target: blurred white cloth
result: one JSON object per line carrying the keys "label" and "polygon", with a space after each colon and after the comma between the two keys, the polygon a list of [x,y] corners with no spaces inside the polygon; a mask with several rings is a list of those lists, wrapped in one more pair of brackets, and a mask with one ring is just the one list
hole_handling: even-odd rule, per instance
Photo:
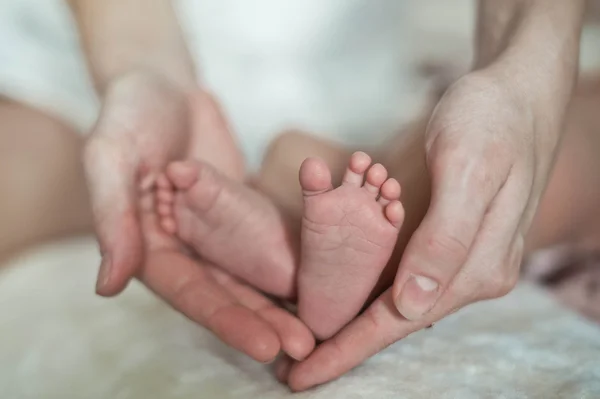
{"label": "blurred white cloth", "polygon": [[[304,129],[346,144],[370,147],[380,143],[422,108],[427,98],[428,81],[416,72],[416,63],[426,57],[424,42],[435,43],[436,57],[459,54],[460,64],[466,67],[470,60],[469,39],[473,22],[471,0],[457,0],[450,6],[440,6],[432,13],[424,14],[425,7],[410,7],[407,2],[392,0],[252,0],[179,0],[174,3],[202,80],[219,96],[238,136],[250,166],[258,166],[264,150],[274,135],[285,129],[295,128]],[[0,5],[0,94],[29,104],[58,116],[83,132],[90,131],[99,107],[79,49],[74,23],[64,0],[1,0]],[[436,23],[442,14],[454,23]],[[416,39],[416,28],[429,32]]]}
{"label": "blurred white cloth", "polygon": [[98,106],[94,91],[87,73],[85,63],[81,55],[75,27],[65,0],[0,0],[0,95],[22,102],[56,116],[73,125],[80,131],[88,131],[95,120]]}
{"label": "blurred white cloth", "polygon": [[75,398],[98,399],[144,399],[148,398],[265,399],[291,398],[324,399],[468,399],[491,398],[518,399],[559,399],[600,398],[600,329],[560,306],[536,288],[523,284],[506,298],[471,306],[444,320],[393,345],[340,379],[307,393],[292,395],[275,380],[268,366],[258,364],[226,347],[204,330],[170,309],[138,283],[134,283],[118,298],[107,300],[93,295],[93,283],[99,259],[95,243],[90,239],[79,239],[45,247],[16,259],[8,269],[0,269],[0,397],[8,399],[58,399]]}
{"label": "blurred white cloth", "polygon": [[[290,128],[303,129],[344,144],[368,149],[381,143],[402,124],[411,120],[426,102],[432,82],[417,71],[420,62],[451,63],[450,70],[466,71],[470,63],[472,31],[474,24],[474,2],[470,0],[411,2],[392,0],[175,0],[176,8],[200,77],[222,101],[251,168],[259,166],[265,149],[276,134]],[[98,104],[80,52],[74,23],[64,0],[1,0],[0,5],[0,94],[28,104],[55,115],[72,124],[81,132],[88,132],[98,113]],[[588,28],[584,34],[582,64],[584,69],[600,66],[600,52],[597,47],[600,34],[597,28]]]}

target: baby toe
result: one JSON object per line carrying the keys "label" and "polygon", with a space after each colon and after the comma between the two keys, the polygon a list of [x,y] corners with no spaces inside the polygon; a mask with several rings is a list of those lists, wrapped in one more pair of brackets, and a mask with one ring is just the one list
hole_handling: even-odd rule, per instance
{"label": "baby toe", "polygon": [[371,159],[366,153],[362,152],[355,152],[351,157],[348,167],[345,172],[343,180],[343,184],[348,185],[359,187],[363,184],[364,179],[364,175],[368,168],[371,163]]}

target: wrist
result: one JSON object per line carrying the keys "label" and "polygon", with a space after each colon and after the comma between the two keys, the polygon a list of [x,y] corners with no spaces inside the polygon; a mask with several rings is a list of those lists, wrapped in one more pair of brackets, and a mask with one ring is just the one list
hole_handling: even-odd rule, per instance
{"label": "wrist", "polygon": [[[506,30],[501,46],[496,40],[497,47],[491,58],[487,58],[491,53],[478,51],[478,56],[475,61],[475,72],[491,76],[497,83],[511,92],[519,102],[536,116],[540,116],[545,125],[558,129],[562,122],[578,74],[579,42],[583,17],[584,1],[578,0],[566,2],[559,0],[536,0],[522,1],[516,0],[508,3],[520,3],[512,11],[512,21],[504,23]],[[478,47],[485,44],[480,41]]]}
{"label": "wrist", "polygon": [[197,84],[191,80],[191,82],[173,79],[168,75],[156,70],[152,68],[135,68],[110,77],[104,84],[101,91],[99,90],[100,95],[104,99],[116,90],[120,92],[124,91],[131,92],[161,92],[167,97],[176,97],[187,98],[193,90],[197,89]]}
{"label": "wrist", "polygon": [[182,89],[195,84],[195,68],[184,39],[174,10],[170,0],[156,0],[152,1],[140,0],[69,0],[79,31],[80,41],[87,59],[91,77],[95,83],[98,93],[102,96],[109,85],[123,76],[135,75],[140,70],[159,76]]}
{"label": "wrist", "polygon": [[553,52],[561,52],[563,46],[567,43],[569,48],[573,48],[573,42],[578,43],[583,23],[583,17],[585,9],[585,0],[504,0],[499,2],[495,0],[479,0],[478,5],[475,38],[474,70],[482,69],[508,53],[521,50],[539,54],[545,52],[547,57]]}

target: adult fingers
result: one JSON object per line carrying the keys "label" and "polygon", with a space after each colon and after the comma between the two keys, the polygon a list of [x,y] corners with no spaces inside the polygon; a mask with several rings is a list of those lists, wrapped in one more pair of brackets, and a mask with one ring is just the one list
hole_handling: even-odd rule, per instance
{"label": "adult fingers", "polygon": [[261,294],[249,286],[242,283],[222,270],[213,266],[207,268],[217,281],[242,304],[255,312],[262,318],[270,324],[277,333],[280,339],[283,351],[293,359],[298,360],[302,360],[310,354],[315,346],[315,340],[309,328],[296,317],[284,309],[278,306]]}
{"label": "adult fingers", "polygon": [[495,199],[489,210],[483,223],[464,267],[464,271],[461,275],[462,279],[471,282],[467,284],[457,284],[455,289],[459,296],[467,298],[469,302],[500,297],[508,293],[516,284],[519,274],[519,269],[524,247],[524,236],[520,227],[526,212],[530,190],[528,190],[528,180],[515,176],[511,176]]}
{"label": "adult fingers", "polygon": [[142,255],[143,245],[135,198],[137,188],[135,182],[137,178],[135,160],[123,154],[121,149],[109,140],[103,137],[93,137],[87,144],[84,155],[84,162],[95,221],[96,229],[102,257],[96,288],[98,294],[108,296],[115,295],[122,291],[142,261]]}
{"label": "adult fingers", "polygon": [[143,261],[143,244],[136,198],[139,190],[150,190],[156,176],[163,168],[167,161],[183,151],[187,143],[187,108],[184,95],[155,77],[133,74],[116,80],[110,85],[105,96],[100,117],[84,153],[84,161],[99,241],[103,258],[97,285],[98,294],[113,295],[122,290]]}
{"label": "adult fingers", "polygon": [[504,176],[493,169],[493,164],[488,163],[474,155],[469,155],[467,149],[472,148],[464,144],[462,153],[457,151],[434,152],[430,166],[432,177],[432,197],[429,209],[423,221],[410,240],[402,259],[394,284],[393,293],[396,307],[403,316],[411,320],[419,319],[432,309],[453,278],[465,262],[488,209],[503,182]]}
{"label": "adult fingers", "polygon": [[395,310],[393,291],[391,288],[384,292],[363,314],[359,316],[337,335],[319,346],[306,360],[292,367],[287,381],[293,390],[303,390],[338,377],[393,343],[435,322],[466,305],[475,301],[504,295],[514,286],[518,277],[518,270],[523,251],[523,236],[515,229],[523,209],[514,209],[509,213],[512,217],[506,217],[505,211],[508,207],[506,201],[513,198],[517,191],[522,191],[519,184],[515,182],[506,186],[483,223],[480,233],[464,266],[452,281],[432,310],[421,319],[413,321],[407,320]]}
{"label": "adult fingers", "polygon": [[[334,337],[324,342],[305,360],[292,366],[287,377],[288,384],[293,391],[301,391],[337,378],[396,341],[426,326],[428,322],[424,319],[419,321],[409,321],[397,313],[393,300],[391,287],[374,301],[366,311],[360,315]],[[282,368],[290,367],[286,364]]]}
{"label": "adult fingers", "polygon": [[206,268],[177,251],[157,251],[150,254],[139,274],[140,280],[148,287],[173,307],[195,322],[209,329],[225,343],[260,362],[269,362],[275,359],[280,350],[281,345],[277,333],[267,322],[225,290]]}
{"label": "adult fingers", "polygon": [[[451,285],[444,293],[435,307],[422,319],[414,321],[407,320],[396,311],[391,287],[370,305],[368,309],[332,338],[324,342],[305,360],[290,366],[288,360],[277,367],[282,377],[294,391],[301,391],[332,380],[339,377],[392,344],[434,323],[464,306],[477,300],[479,296],[473,295],[472,285],[480,286],[478,282],[483,280],[473,269],[474,262],[461,270]],[[517,246],[517,250],[511,252],[511,270],[520,259],[520,253]]]}

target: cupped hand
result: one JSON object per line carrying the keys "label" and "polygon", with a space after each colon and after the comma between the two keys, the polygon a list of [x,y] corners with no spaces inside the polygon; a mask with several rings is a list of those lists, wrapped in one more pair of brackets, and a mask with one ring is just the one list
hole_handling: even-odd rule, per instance
{"label": "cupped hand", "polygon": [[321,344],[309,358],[298,364],[279,367],[291,370],[285,378],[293,389],[301,390],[336,378],[396,341],[435,322],[466,305],[475,301],[499,297],[509,292],[517,282],[527,232],[530,226],[548,178],[559,141],[563,115],[550,112],[540,103],[532,100],[525,81],[521,86],[494,71],[480,71],[466,76],[453,85],[438,104],[427,129],[426,154],[432,185],[432,198],[426,216],[412,237],[404,254],[393,286],[383,293],[367,310],[333,338]]}
{"label": "cupped hand", "polygon": [[[224,271],[190,256],[176,238],[166,234],[158,227],[153,204],[153,191],[155,180],[169,162],[184,157],[203,157],[204,146],[224,144],[211,142],[224,135],[209,136],[212,129],[227,128],[220,111],[212,97],[199,89],[192,93],[184,93],[158,77],[150,75],[129,75],[114,82],[107,90],[99,119],[87,144],[84,159],[102,257],[102,261],[97,284],[97,293],[107,296],[118,294],[132,277],[138,277],[145,285],[186,316],[215,333],[224,342],[260,361],[272,361],[281,349],[296,359],[303,359],[314,348],[314,339],[304,324],[251,288],[240,283]],[[235,151],[212,154],[209,149],[207,161],[216,164],[223,162],[230,166],[224,173],[231,176],[240,174],[240,165],[227,157]],[[199,144],[198,136],[209,137]]]}
{"label": "cupped hand", "polygon": [[301,321],[256,290],[233,277],[227,272],[200,259],[190,256],[179,240],[164,232],[159,225],[153,204],[154,195],[152,191],[146,191],[142,189],[140,193],[139,212],[143,239],[145,246],[145,256],[137,276],[145,285],[178,311],[200,325],[209,329],[223,342],[260,362],[270,362],[282,351],[295,359],[303,359],[314,349],[314,339],[310,331]]}
{"label": "cupped hand", "polygon": [[155,76],[137,74],[123,77],[113,82],[107,89],[98,120],[87,142],[84,154],[84,162],[102,259],[97,284],[97,292],[102,295],[114,295],[120,292],[139,269],[144,259],[145,246],[139,218],[138,199],[139,189],[150,190],[157,176],[171,160],[181,157],[190,141],[189,118],[185,95],[165,81]]}

